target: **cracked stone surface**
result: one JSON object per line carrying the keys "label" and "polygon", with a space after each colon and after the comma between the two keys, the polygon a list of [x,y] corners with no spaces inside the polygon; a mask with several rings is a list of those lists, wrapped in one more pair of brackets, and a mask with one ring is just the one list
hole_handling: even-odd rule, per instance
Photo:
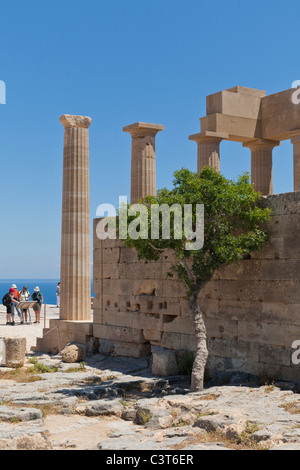
{"label": "cracked stone surface", "polygon": [[0,449],[25,449],[132,450],[221,450],[247,448],[281,450],[300,449],[300,399],[298,385],[280,382],[270,386],[251,383],[236,385],[212,386],[199,393],[189,393],[189,383],[186,377],[159,378],[152,375],[149,362],[145,360],[107,357],[96,355],[88,359],[84,368],[79,364],[66,364],[61,361],[61,356],[36,355],[38,362],[50,368],[53,372],[34,374],[25,372],[31,365],[29,353],[22,377],[11,369],[0,367]]}

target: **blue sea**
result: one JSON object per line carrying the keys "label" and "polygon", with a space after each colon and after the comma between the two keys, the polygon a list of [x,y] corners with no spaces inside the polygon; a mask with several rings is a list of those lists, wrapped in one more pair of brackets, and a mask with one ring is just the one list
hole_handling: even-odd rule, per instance
{"label": "blue sea", "polygon": [[0,304],[2,303],[2,299],[4,295],[8,292],[12,284],[16,284],[19,291],[22,291],[23,286],[27,286],[28,290],[32,296],[35,287],[39,287],[44,299],[44,303],[48,305],[56,305],[56,287],[59,280],[57,279],[42,279],[37,280],[33,279],[2,279],[0,282]]}

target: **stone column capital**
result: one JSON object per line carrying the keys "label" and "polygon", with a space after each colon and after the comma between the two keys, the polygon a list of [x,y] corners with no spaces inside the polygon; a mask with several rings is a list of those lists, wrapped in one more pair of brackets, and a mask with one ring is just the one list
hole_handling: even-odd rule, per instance
{"label": "stone column capital", "polygon": [[141,122],[138,122],[127,126],[123,128],[123,132],[127,132],[131,134],[132,137],[141,136],[156,136],[157,133],[164,130],[164,126],[163,125],[153,124]]}
{"label": "stone column capital", "polygon": [[274,147],[282,145],[280,141],[275,141],[263,139],[256,139],[254,140],[253,140],[246,142],[243,143],[243,147],[246,147],[250,149],[250,150],[254,150],[258,148],[269,148],[271,151]]}
{"label": "stone column capital", "polygon": [[229,137],[229,135],[224,133],[225,134],[220,133],[216,134],[212,132],[206,132],[208,131],[204,132],[203,132],[189,136],[189,140],[194,141],[198,144],[201,143],[208,142],[213,143],[211,142],[217,143],[221,143],[223,139],[224,140],[227,140]]}
{"label": "stone column capital", "polygon": [[198,147],[197,168],[198,174],[206,166],[213,168],[220,173],[220,144],[224,139],[228,139],[228,134],[223,134],[206,131],[200,133],[189,136],[189,140],[195,141]]}
{"label": "stone column capital", "polygon": [[59,119],[65,129],[70,128],[89,128],[90,125],[92,121],[93,120],[89,117],[65,114],[59,117]]}

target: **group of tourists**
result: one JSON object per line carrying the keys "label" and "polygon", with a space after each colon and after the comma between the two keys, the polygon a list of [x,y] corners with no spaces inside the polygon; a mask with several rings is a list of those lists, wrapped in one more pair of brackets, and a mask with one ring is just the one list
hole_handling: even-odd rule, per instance
{"label": "group of tourists", "polygon": [[43,296],[38,286],[34,290],[32,297],[25,285],[19,293],[16,284],[13,284],[9,290],[4,296],[2,300],[3,305],[6,307],[6,325],[15,325],[15,312],[17,312],[21,324],[28,324],[28,316],[31,324],[30,312],[29,309],[20,309],[19,306],[20,302],[26,302],[31,300],[35,302],[32,307],[35,313],[35,323],[40,323],[40,315],[41,309],[43,302]]}

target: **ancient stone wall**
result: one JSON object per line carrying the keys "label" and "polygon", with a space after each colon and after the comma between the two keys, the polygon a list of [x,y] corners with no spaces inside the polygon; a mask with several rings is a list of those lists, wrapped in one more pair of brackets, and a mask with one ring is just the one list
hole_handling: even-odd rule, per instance
{"label": "ancient stone wall", "polygon": [[[292,343],[300,337],[300,192],[267,197],[266,202],[273,210],[270,225],[271,240],[260,252],[254,253],[251,258],[226,267],[216,274],[202,292],[199,300],[206,318],[209,353],[208,370],[224,372],[235,370],[289,380],[300,381],[300,367],[291,363]],[[178,351],[195,350],[193,323],[186,301],[184,287],[180,281],[166,278],[172,264],[172,255],[166,252],[156,264],[139,260],[135,251],[127,249],[120,241],[109,240],[101,241],[96,237],[96,226],[99,220],[95,218],[94,225],[94,310],[94,336],[99,338],[104,351],[113,351],[119,355],[136,357],[147,356],[159,348]]]}

